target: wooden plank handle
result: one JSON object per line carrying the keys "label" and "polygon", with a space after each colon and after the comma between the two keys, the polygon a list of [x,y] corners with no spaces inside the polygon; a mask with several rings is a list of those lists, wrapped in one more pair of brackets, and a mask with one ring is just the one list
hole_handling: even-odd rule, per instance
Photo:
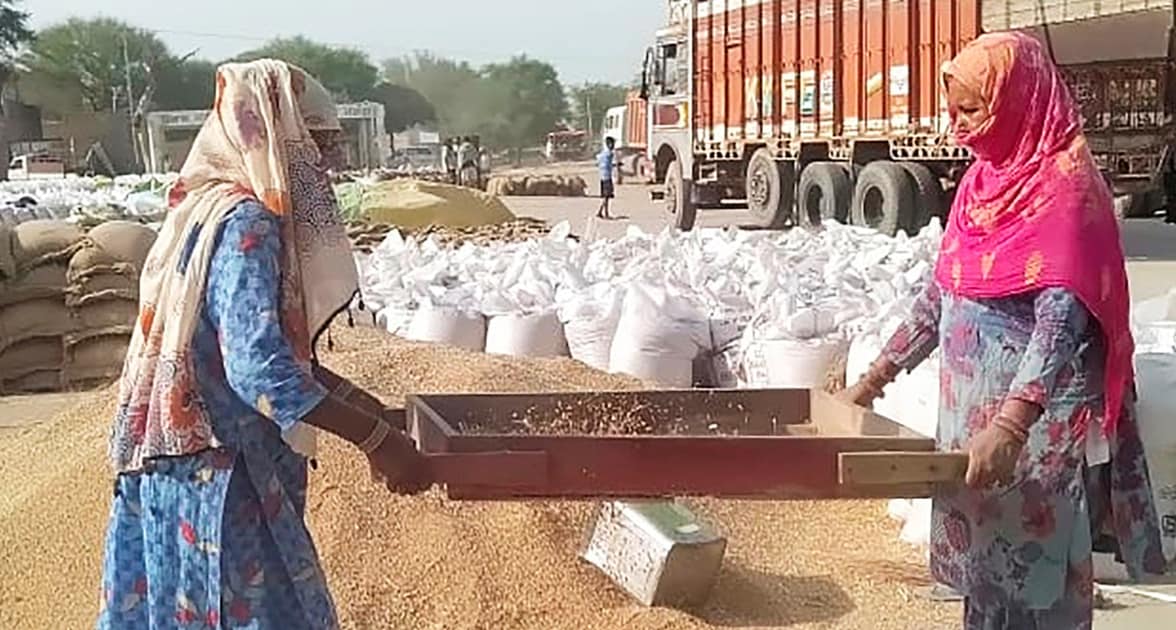
{"label": "wooden plank handle", "polygon": [[424,455],[431,477],[439,484],[509,487],[541,486],[547,482],[547,454],[541,451],[500,451],[496,452],[462,453],[428,453]]}
{"label": "wooden plank handle", "polygon": [[969,459],[967,453],[919,452],[843,452],[838,455],[839,480],[842,485],[887,485],[913,483],[948,483],[963,482]]}

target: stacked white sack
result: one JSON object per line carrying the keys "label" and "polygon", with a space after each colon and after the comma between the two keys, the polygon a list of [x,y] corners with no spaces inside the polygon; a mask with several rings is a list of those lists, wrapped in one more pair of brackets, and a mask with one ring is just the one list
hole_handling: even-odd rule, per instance
{"label": "stacked white sack", "polygon": [[[445,249],[430,240],[416,242],[394,232],[360,263],[364,303],[376,313],[381,326],[404,335],[426,306],[474,319],[503,317],[528,329],[554,331],[550,315],[558,314],[571,356],[601,369],[612,364],[614,346],[643,347],[645,353],[671,350],[668,345],[651,342],[652,328],[685,331],[695,354],[719,357],[719,385],[733,386],[735,373],[746,373],[741,351],[763,343],[840,349],[853,334],[878,328],[881,322],[907,306],[930,268],[941,233],[937,223],[915,237],[894,239],[866,230],[831,224],[821,231],[778,233],[715,229],[648,234],[633,226],[623,237],[582,243],[568,240],[568,225],[561,224],[545,239]],[[620,327],[622,315],[649,309],[649,302],[670,308],[666,318],[646,320],[641,327]],[[495,351],[552,352],[551,338],[521,349],[517,339],[504,344],[488,343]],[[692,348],[676,345],[671,354],[679,364]],[[691,383],[679,374],[662,381],[687,387]],[[827,363],[821,352],[813,353],[815,364]]]}
{"label": "stacked white sack", "polygon": [[1172,420],[1176,415],[1176,287],[1164,295],[1134,305],[1132,311],[1132,327],[1136,342],[1135,368],[1138,393],[1137,420],[1149,468],[1149,475],[1156,504],[1165,556],[1169,562],[1176,562],[1176,424]]}

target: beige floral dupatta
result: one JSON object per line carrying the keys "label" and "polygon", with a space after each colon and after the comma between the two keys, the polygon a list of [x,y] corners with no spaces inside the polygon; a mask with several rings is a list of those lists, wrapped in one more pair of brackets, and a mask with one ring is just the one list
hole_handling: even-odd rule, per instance
{"label": "beige floral dupatta", "polygon": [[145,264],[141,278],[139,319],[131,342],[120,383],[119,404],[110,450],[116,471],[136,471],[148,457],[185,455],[218,445],[194,378],[190,345],[200,315],[214,241],[221,219],[243,200],[256,199],[281,218],[283,248],[280,321],[298,359],[310,360],[316,336],[358,291],[357,274],[327,173],[320,165],[320,154],[308,131],[340,129],[334,103],[326,89],[304,72],[281,61],[262,60],[244,64],[227,64],[218,69],[215,107],[200,131],[168,199],[170,210]]}

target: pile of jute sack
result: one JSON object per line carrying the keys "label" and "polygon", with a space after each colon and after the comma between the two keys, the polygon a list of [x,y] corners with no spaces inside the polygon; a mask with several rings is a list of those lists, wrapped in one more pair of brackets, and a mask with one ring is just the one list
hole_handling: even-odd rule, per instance
{"label": "pile of jute sack", "polygon": [[118,377],[138,310],[138,274],[157,233],[142,224],[122,221],[109,221],[86,232],[74,223],[50,220],[36,220],[9,227],[0,226],[0,394],[52,391],[85,387]]}
{"label": "pile of jute sack", "polygon": [[541,196],[564,197],[582,197],[586,195],[587,184],[583,178],[576,176],[554,175],[534,175],[530,176],[512,175],[492,176],[487,183],[486,192],[498,196]]}

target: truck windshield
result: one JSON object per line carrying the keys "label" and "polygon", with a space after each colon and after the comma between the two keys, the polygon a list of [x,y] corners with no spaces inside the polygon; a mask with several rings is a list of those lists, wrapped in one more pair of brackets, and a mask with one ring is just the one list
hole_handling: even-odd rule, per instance
{"label": "truck windshield", "polygon": [[679,47],[677,43],[672,43],[663,46],[661,57],[659,82],[661,85],[663,95],[675,95],[681,92],[680,86],[678,57]]}

